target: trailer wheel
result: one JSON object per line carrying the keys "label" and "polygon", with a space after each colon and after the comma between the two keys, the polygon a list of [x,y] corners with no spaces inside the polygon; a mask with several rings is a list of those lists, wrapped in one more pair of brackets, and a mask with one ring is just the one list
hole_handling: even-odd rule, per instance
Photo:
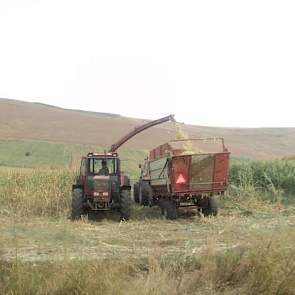
{"label": "trailer wheel", "polygon": [[80,188],[76,188],[72,190],[72,206],[71,215],[71,219],[74,220],[80,219],[82,214],[83,214],[83,190]]}
{"label": "trailer wheel", "polygon": [[166,200],[164,200],[160,202],[161,212],[163,216],[167,219],[173,220],[177,218],[177,211],[176,204],[172,201]]}
{"label": "trailer wheel", "polygon": [[215,197],[209,197],[207,202],[207,206],[202,208],[202,212],[204,215],[205,216],[217,216],[218,210],[218,205],[217,201]]}
{"label": "trailer wheel", "polygon": [[145,181],[141,181],[139,184],[139,201],[140,205],[147,206],[149,205],[149,184]]}
{"label": "trailer wheel", "polygon": [[121,218],[127,220],[129,220],[131,211],[131,206],[130,191],[125,189],[126,190],[122,190],[121,194],[120,203],[120,208]]}
{"label": "trailer wheel", "polygon": [[137,183],[135,183],[133,187],[133,198],[135,203],[139,203],[139,184]]}

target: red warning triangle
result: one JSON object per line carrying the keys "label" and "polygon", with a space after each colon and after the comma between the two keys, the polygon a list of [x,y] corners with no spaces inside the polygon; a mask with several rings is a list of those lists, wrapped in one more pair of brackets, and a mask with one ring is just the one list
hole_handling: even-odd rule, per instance
{"label": "red warning triangle", "polygon": [[177,179],[176,184],[181,184],[186,183],[186,181],[182,174],[179,174],[178,178]]}

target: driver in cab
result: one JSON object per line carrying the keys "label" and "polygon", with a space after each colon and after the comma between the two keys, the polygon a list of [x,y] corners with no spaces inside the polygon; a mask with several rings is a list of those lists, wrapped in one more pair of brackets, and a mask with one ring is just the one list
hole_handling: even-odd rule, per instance
{"label": "driver in cab", "polygon": [[108,169],[106,160],[102,160],[101,165],[102,163],[102,166],[98,173],[98,175],[104,176],[108,176],[109,174],[109,169]]}

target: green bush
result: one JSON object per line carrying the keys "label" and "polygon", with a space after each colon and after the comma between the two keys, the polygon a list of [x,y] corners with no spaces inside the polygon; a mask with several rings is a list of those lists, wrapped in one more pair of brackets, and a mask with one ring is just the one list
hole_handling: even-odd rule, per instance
{"label": "green bush", "polygon": [[284,199],[288,199],[290,201],[295,201],[295,161],[287,160],[262,161],[233,160],[231,164],[230,173],[230,182],[231,184],[240,188],[245,188],[250,186],[254,187],[256,191],[260,191],[271,194],[275,196],[281,195]]}

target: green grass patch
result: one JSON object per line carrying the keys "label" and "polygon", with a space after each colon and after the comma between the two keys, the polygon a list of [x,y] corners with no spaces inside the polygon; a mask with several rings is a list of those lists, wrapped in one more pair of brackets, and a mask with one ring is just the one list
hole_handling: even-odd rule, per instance
{"label": "green grass patch", "polygon": [[295,202],[295,161],[291,160],[262,161],[240,160],[234,160],[231,162],[230,173],[230,183],[245,191],[257,191],[264,195],[264,197],[274,201],[281,201],[294,204]]}
{"label": "green grass patch", "polygon": [[[69,168],[77,170],[80,164],[81,157],[89,152],[102,152],[108,149],[107,147],[92,145],[53,143],[48,142],[24,140],[25,141],[17,140],[0,140],[0,166],[28,167],[59,168]],[[142,150],[126,149],[119,149],[119,155],[122,162],[122,170],[132,178],[137,178],[139,173],[138,164],[143,162],[146,152]]]}

